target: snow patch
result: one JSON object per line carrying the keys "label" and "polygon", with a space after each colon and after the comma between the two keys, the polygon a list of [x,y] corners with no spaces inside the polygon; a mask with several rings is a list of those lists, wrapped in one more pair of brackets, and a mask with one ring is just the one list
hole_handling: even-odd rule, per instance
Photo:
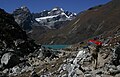
{"label": "snow patch", "polygon": [[26,6],[22,6],[21,9],[24,9],[25,7]]}
{"label": "snow patch", "polygon": [[51,12],[48,12],[49,15]]}
{"label": "snow patch", "polygon": [[60,9],[61,11],[65,11],[61,8]]}
{"label": "snow patch", "polygon": [[78,14],[74,13],[72,14],[76,15]]}
{"label": "snow patch", "polygon": [[64,12],[62,13],[61,14],[61,15],[65,15],[68,19],[69,18]]}
{"label": "snow patch", "polygon": [[42,10],[45,11],[47,10]]}
{"label": "snow patch", "polygon": [[53,8],[52,11],[58,10],[58,8]]}
{"label": "snow patch", "polygon": [[35,20],[39,22],[39,21],[47,19],[50,19],[54,17],[57,17],[59,15],[55,15],[53,16],[49,16],[37,18]]}

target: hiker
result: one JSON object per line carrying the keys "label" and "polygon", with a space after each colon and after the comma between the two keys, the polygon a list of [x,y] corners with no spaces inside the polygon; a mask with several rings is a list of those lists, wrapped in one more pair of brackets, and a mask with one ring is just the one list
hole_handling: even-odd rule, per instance
{"label": "hiker", "polygon": [[97,46],[95,47],[89,48],[91,49],[90,53],[91,51],[93,62],[94,60],[95,66],[95,70],[97,68],[98,58],[98,54],[100,51],[101,46],[102,48],[102,42],[94,40],[89,40],[89,44],[95,44]]}
{"label": "hiker", "polygon": [[100,51],[101,46],[100,45],[96,45],[95,49],[93,50],[92,51],[92,59],[94,60],[95,66],[95,70],[97,68],[98,60],[98,54]]}

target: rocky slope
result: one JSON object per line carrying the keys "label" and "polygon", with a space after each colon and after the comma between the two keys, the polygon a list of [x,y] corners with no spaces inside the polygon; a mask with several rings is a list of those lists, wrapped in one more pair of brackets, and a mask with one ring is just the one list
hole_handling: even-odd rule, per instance
{"label": "rocky slope", "polygon": [[[87,46],[87,42],[85,40],[83,44],[79,44],[74,46],[67,49],[61,50],[59,50],[60,54],[59,52],[56,56],[54,55],[53,54],[54,58],[50,57],[46,57],[44,60],[39,57],[42,55],[38,55],[38,52],[33,53],[35,54],[30,54],[24,59],[29,59],[25,63],[17,65],[14,67],[9,69],[5,69],[4,68],[3,73],[5,73],[11,77],[119,77],[120,75],[120,57],[119,59],[120,53],[119,54],[120,44],[120,31],[118,31],[114,34],[109,36],[109,37],[107,36],[101,35],[105,37],[101,37],[100,35],[98,40],[102,42],[103,44],[101,49],[100,47],[100,51],[98,54],[98,59],[97,68],[95,68],[94,59],[92,59],[92,51],[95,46],[94,44],[89,46],[91,48],[89,53],[89,50],[84,48],[84,46]],[[76,48],[77,46],[77,50]],[[13,72],[10,72],[11,71]]]}
{"label": "rocky slope", "polygon": [[[6,73],[8,76],[8,72],[5,71],[10,71],[10,68],[14,67],[15,65],[19,65],[20,63],[21,67],[26,68],[27,71],[28,67],[27,69],[27,63],[26,61],[28,60],[27,57],[31,53],[33,54],[31,55],[32,57],[35,52],[36,54],[34,56],[36,55],[43,59],[44,61],[44,58],[49,57],[54,54],[52,52],[50,49],[45,49],[47,48],[43,47],[40,45],[35,44],[33,40],[29,38],[28,37],[25,30],[24,32],[21,27],[15,22],[14,17],[10,14],[6,13],[3,9],[0,9],[0,77],[5,77]],[[12,72],[11,70],[11,73],[15,71],[14,70],[17,68],[14,68]],[[23,68],[22,72],[26,71]],[[30,68],[29,70],[31,70]]]}
{"label": "rocky slope", "polygon": [[119,23],[120,15],[120,4],[119,6],[120,1],[118,0],[113,0],[108,3],[107,4],[93,7],[81,13],[73,20],[69,23],[63,28],[58,30],[52,31],[49,32],[45,34],[41,37],[36,38],[35,40],[40,43],[53,44],[73,44],[81,41],[85,39],[93,37],[97,35],[110,33],[114,33],[114,31],[118,30],[120,27],[120,21]]}

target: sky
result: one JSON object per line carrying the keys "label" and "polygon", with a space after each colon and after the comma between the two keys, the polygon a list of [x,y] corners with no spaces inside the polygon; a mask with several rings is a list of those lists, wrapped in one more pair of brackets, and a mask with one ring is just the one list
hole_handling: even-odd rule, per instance
{"label": "sky", "polygon": [[55,7],[60,7],[64,9],[64,10],[68,10],[69,11],[78,13],[85,10],[89,8],[100,4],[104,4],[112,0],[0,0],[0,8],[1,8],[10,13],[11,13],[17,8],[23,6],[27,6],[30,10],[30,11],[35,13],[38,12],[45,10],[49,10]]}

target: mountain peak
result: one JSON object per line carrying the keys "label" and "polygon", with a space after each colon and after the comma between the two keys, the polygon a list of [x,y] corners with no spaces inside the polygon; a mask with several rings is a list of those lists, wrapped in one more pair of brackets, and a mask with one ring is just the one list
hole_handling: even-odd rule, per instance
{"label": "mountain peak", "polygon": [[0,14],[4,12],[5,12],[3,8],[2,10],[0,7]]}
{"label": "mountain peak", "polygon": [[30,10],[25,6],[22,6],[16,9],[15,10],[14,12],[13,10],[13,15],[15,19],[15,21],[25,30],[29,30],[27,31],[31,30],[31,26],[29,25],[31,25],[32,17]]}
{"label": "mountain peak", "polygon": [[34,13],[34,16],[36,21],[37,21],[44,26],[46,26],[51,29],[52,28],[56,27],[54,26],[57,25],[58,26],[60,22],[61,25],[62,22],[66,22],[67,20],[67,22],[75,18],[76,16],[76,14],[68,11],[64,11],[62,8],[58,7],[54,7],[53,9],[47,11],[43,11],[40,13],[35,15]]}
{"label": "mountain peak", "polygon": [[24,11],[30,12],[30,11],[27,6],[22,6],[18,9],[20,9]]}
{"label": "mountain peak", "polygon": [[61,8],[59,7],[55,7],[51,10],[54,11],[58,11],[56,10],[65,11]]}
{"label": "mountain peak", "polygon": [[23,9],[27,8],[27,6],[22,6],[19,8]]}
{"label": "mountain peak", "polygon": [[12,12],[18,12],[18,10],[21,14],[21,12],[25,12],[30,13],[30,11],[28,7],[26,6],[23,6],[19,7]]}

